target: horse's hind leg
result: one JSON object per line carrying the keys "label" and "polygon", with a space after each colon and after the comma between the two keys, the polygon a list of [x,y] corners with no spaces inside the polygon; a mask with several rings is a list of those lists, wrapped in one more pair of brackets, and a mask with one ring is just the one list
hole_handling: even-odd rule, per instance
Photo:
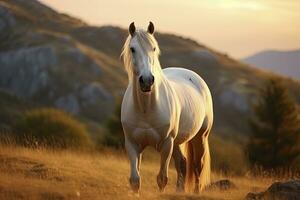
{"label": "horse's hind leg", "polygon": [[193,154],[193,160],[194,166],[193,166],[195,177],[195,185],[194,192],[197,193],[202,190],[209,184],[210,180],[210,155],[208,143],[208,136],[210,129],[203,129],[190,141],[192,142]]}
{"label": "horse's hind leg", "polygon": [[175,166],[177,173],[177,178],[176,191],[179,192],[184,192],[185,188],[185,184],[186,170],[186,158],[185,158],[179,145],[174,145],[173,152],[173,154],[172,155],[175,162]]}

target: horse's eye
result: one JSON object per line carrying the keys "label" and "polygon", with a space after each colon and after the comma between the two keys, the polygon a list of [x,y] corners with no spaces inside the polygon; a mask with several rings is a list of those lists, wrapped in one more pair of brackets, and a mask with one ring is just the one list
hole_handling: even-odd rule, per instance
{"label": "horse's eye", "polygon": [[154,47],[153,50],[154,52],[156,49],[156,47]]}
{"label": "horse's eye", "polygon": [[132,46],[130,49],[132,53],[135,53],[135,50]]}

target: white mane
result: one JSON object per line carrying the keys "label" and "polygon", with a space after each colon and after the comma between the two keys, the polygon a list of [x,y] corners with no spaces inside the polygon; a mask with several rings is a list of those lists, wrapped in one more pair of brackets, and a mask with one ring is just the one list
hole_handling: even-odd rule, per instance
{"label": "white mane", "polygon": [[122,50],[121,57],[122,57],[124,62],[125,68],[128,74],[129,81],[131,81],[133,76],[132,55],[131,51],[130,50],[130,43],[132,38],[136,37],[139,44],[143,50],[144,53],[147,54],[149,53],[149,46],[151,50],[152,49],[155,48],[154,65],[155,69],[152,71],[157,72],[161,72],[161,68],[158,59],[159,54],[160,56],[160,50],[157,42],[153,35],[148,33],[148,32],[141,29],[135,32],[134,36],[129,35],[127,38]]}

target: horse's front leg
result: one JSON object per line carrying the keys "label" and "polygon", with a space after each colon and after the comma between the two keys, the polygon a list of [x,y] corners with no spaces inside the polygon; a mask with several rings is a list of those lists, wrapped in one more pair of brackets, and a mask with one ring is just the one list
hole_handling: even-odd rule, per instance
{"label": "horse's front leg", "polygon": [[160,169],[159,173],[157,177],[157,183],[159,187],[160,191],[162,191],[163,192],[166,185],[168,181],[168,169],[170,161],[171,155],[172,155],[174,139],[172,137],[168,137],[168,138],[164,140],[160,147],[161,161]]}
{"label": "horse's front leg", "polygon": [[127,138],[125,138],[125,147],[129,158],[131,171],[129,180],[131,187],[134,192],[138,193],[140,188],[140,179],[139,170],[141,154],[141,150],[138,145],[131,141]]}

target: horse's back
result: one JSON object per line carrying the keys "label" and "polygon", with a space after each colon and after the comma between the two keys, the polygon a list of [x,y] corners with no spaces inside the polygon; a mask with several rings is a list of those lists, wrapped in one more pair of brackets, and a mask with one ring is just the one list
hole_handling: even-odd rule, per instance
{"label": "horse's back", "polygon": [[181,85],[183,84],[190,85],[196,88],[196,89],[199,93],[199,94],[205,98],[205,101],[211,101],[211,96],[210,91],[207,85],[203,79],[196,73],[195,72],[184,68],[174,67],[171,67],[163,69],[163,71],[168,80],[169,80]]}
{"label": "horse's back", "polygon": [[187,134],[191,136],[189,132],[193,132],[195,134],[204,126],[212,126],[213,115],[212,102],[211,94],[207,85],[203,79],[196,73],[190,70],[184,68],[170,67],[163,70],[165,76],[172,84],[176,92],[182,108],[181,112],[179,132],[179,139],[185,140]]}

